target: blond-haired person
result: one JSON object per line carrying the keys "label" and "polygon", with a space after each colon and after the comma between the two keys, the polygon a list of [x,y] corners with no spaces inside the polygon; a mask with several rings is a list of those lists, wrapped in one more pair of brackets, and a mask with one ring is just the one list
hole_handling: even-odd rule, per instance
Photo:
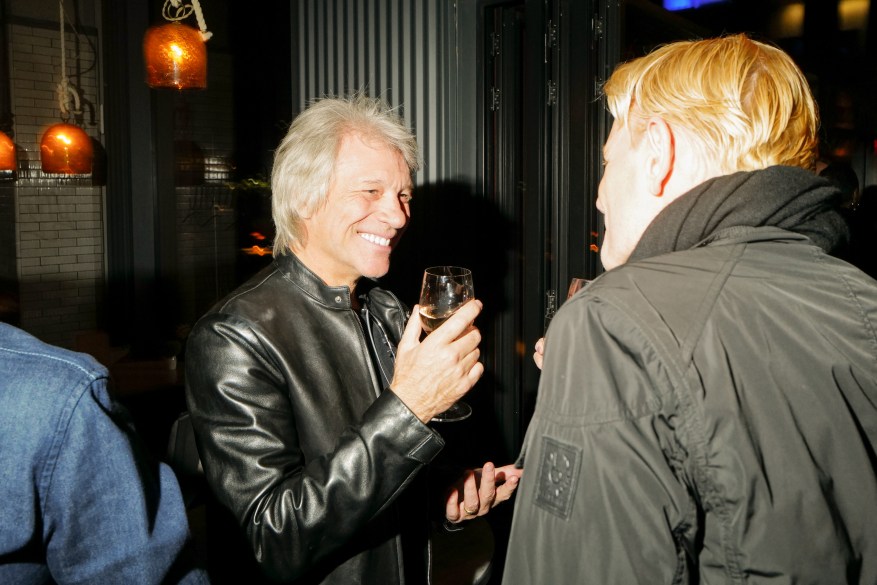
{"label": "blond-haired person", "polygon": [[877,296],[877,281],[828,254],[847,234],[836,208],[839,191],[813,172],[817,146],[817,110],[805,79],[788,54],[742,35],[670,44],[617,68],[603,89],[615,122],[604,147],[605,168],[596,203],[607,225],[600,255],[607,271],[561,308],[546,334],[539,399],[522,449],[527,471],[519,487],[504,576],[504,585],[532,584],[809,583],[877,583]]}

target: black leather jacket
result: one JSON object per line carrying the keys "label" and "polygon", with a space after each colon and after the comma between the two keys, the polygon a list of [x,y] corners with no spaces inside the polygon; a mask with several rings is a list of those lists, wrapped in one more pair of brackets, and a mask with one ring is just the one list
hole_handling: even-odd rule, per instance
{"label": "black leather jacket", "polygon": [[397,584],[427,581],[423,552],[428,530],[426,494],[408,485],[444,446],[443,438],[425,425],[387,388],[392,375],[393,356],[408,313],[396,297],[363,278],[356,290],[362,307],[359,315],[351,306],[348,287],[328,287],[291,254],[280,257],[201,318],[192,331],[187,347],[186,366],[187,399],[207,480],[217,499],[235,515],[263,572],[279,581],[334,584],[367,583]]}

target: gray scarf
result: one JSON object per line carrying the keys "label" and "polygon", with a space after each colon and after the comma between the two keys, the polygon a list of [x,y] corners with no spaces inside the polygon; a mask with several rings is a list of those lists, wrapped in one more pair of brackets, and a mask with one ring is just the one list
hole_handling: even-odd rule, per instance
{"label": "gray scarf", "polygon": [[807,236],[816,245],[829,252],[847,241],[849,236],[847,224],[837,210],[841,192],[829,181],[801,168],[788,166],[774,166],[761,170],[735,173],[711,179],[699,185],[667,206],[649,225],[629,259],[631,262],[674,251],[692,248],[718,231],[726,228],[746,226],[750,227],[773,226]]}

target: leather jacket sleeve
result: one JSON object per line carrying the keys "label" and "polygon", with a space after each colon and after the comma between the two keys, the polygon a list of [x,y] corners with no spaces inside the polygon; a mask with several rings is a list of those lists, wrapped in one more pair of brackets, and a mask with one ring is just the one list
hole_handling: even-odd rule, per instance
{"label": "leather jacket sleeve", "polygon": [[[230,509],[243,527],[256,558],[268,575],[285,580],[296,579],[346,544],[387,508],[418,472],[443,448],[441,436],[422,424],[391,391],[385,391],[340,436],[327,438],[328,446],[322,454],[311,454],[312,446],[304,444],[317,434],[302,436],[317,416],[332,416],[333,404],[315,404],[300,398],[296,386],[302,378],[291,379],[289,360],[313,358],[306,355],[284,357],[291,349],[278,349],[250,323],[228,315],[212,314],[202,319],[193,331],[187,347],[187,399],[207,480],[220,502]],[[306,394],[322,398],[320,392]],[[322,380],[309,380],[317,386]]]}

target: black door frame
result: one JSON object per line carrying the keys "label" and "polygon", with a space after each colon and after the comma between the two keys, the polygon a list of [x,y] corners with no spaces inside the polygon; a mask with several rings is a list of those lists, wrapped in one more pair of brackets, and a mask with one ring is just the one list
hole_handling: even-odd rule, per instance
{"label": "black door frame", "polygon": [[600,83],[618,60],[620,3],[590,0],[480,0],[478,8],[478,91],[481,127],[478,149],[481,166],[476,188],[508,218],[514,237],[503,287],[505,308],[494,320],[485,345],[485,363],[495,376],[494,407],[503,445],[512,457],[517,453],[534,407],[540,373],[532,361],[533,343],[544,334],[545,323],[565,295],[570,276],[595,277],[601,270],[597,250],[602,234],[602,221],[594,206],[602,165],[601,147],[608,132],[608,118],[599,96]]}

